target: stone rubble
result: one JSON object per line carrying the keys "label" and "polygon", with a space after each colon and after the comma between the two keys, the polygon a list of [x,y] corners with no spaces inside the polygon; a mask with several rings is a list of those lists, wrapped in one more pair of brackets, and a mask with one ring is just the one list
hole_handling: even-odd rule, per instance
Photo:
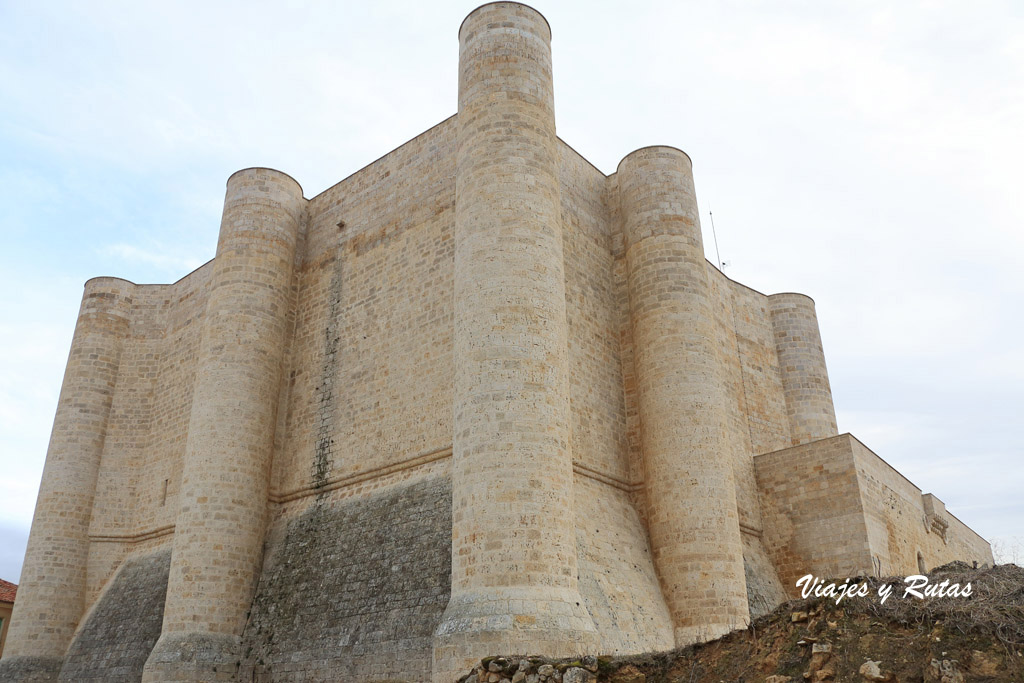
{"label": "stone rubble", "polygon": [[[594,656],[585,656],[579,659],[566,661],[534,656],[521,657],[485,657],[466,675],[459,679],[457,683],[501,683],[505,681],[513,683],[595,683],[600,665],[599,659]],[[624,676],[616,676],[623,683],[644,683],[645,675],[633,667],[625,667]]]}

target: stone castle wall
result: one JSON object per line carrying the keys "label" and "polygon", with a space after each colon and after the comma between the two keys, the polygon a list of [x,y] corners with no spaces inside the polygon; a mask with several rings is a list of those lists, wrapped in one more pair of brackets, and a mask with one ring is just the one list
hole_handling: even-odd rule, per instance
{"label": "stone castle wall", "polygon": [[[171,285],[138,285],[107,277],[88,282],[66,375],[1,677],[87,678],[110,664],[131,681],[143,676],[138,648],[150,648],[144,680],[446,680],[476,657],[501,651],[636,653],[673,647],[740,627],[784,600],[799,575],[916,570],[918,552],[928,568],[953,558],[992,561],[986,543],[849,435],[838,435],[813,301],[800,294],[764,295],[729,279],[704,259],[690,159],[669,146],[638,149],[607,177],[555,135],[548,25],[533,9],[513,3],[492,3],[473,12],[461,29],[460,112],[309,200],[294,180],[272,169],[245,169],[229,180],[217,259]],[[102,643],[132,600],[161,603],[159,630],[147,621],[129,653]]]}
{"label": "stone castle wall", "polygon": [[867,534],[863,503],[858,489],[857,476],[847,440],[842,436],[759,455],[754,458],[765,528],[765,544],[784,586],[792,593],[799,577],[812,572],[822,576],[853,576],[874,574],[865,538]]}
{"label": "stone castle wall", "polygon": [[123,559],[170,542],[177,516],[179,492],[198,355],[200,323],[205,313],[212,267],[211,262],[172,285],[136,285],[131,318],[131,328],[122,353],[105,441],[89,532],[90,541],[87,604],[91,604]]}
{"label": "stone castle wall", "polygon": [[135,556],[122,563],[95,603],[85,615],[68,650],[60,675],[60,682],[75,683],[94,680],[103,683],[130,683],[140,680],[145,663],[160,635],[171,555],[169,548]]}
{"label": "stone castle wall", "polygon": [[433,635],[450,596],[451,488],[448,476],[434,476],[408,485],[397,485],[362,496],[341,500],[321,499],[296,515],[280,516],[269,533],[267,553],[255,597],[243,632],[239,679],[245,681],[377,680],[425,680],[429,678]]}
{"label": "stone castle wall", "polygon": [[754,457],[765,524],[765,544],[784,586],[794,595],[795,580],[810,572],[822,577],[842,577],[862,575],[910,575],[922,571],[919,561],[929,570],[954,560],[992,564],[992,550],[986,541],[945,510],[943,503],[930,494],[922,495],[921,490],[848,433]]}
{"label": "stone castle wall", "polygon": [[947,511],[943,502],[931,494],[922,494],[921,490],[858,440],[849,435],[849,442],[865,511],[869,545],[879,571],[884,575],[907,575],[929,570],[955,560],[992,564],[993,558],[989,543]]}

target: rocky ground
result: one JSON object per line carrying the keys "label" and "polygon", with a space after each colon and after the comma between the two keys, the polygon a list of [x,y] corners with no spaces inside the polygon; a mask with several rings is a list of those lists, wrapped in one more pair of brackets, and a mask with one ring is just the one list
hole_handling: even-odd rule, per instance
{"label": "rocky ground", "polygon": [[[971,584],[971,597],[904,597],[904,578],[864,579],[867,595],[847,597],[837,605],[834,597],[812,597],[787,603],[753,623],[749,629],[732,633],[716,641],[670,652],[619,658],[591,656],[562,660],[533,657],[487,657],[459,683],[697,683],[733,682],[796,683],[802,681],[964,683],[972,681],[1024,681],[1024,569],[1012,564],[977,570],[957,562],[929,572],[929,587]],[[892,594],[882,604],[878,591],[890,585]]]}

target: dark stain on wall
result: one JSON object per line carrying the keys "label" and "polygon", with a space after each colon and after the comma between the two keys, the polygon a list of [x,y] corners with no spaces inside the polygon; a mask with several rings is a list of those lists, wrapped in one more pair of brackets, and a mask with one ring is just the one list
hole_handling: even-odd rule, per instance
{"label": "dark stain on wall", "polygon": [[316,388],[317,404],[317,417],[315,450],[311,475],[313,485],[318,488],[327,484],[333,461],[335,397],[341,323],[340,317],[343,297],[343,271],[344,255],[340,251],[335,253],[328,293],[328,315],[324,333],[324,354],[319,383]]}

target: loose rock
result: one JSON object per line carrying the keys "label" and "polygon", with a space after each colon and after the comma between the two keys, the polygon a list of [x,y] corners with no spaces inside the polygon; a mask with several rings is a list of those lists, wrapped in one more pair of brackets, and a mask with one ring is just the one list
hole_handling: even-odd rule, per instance
{"label": "loose rock", "polygon": [[585,669],[578,667],[571,667],[564,672],[562,679],[564,683],[590,683],[596,680],[596,677],[590,672]]}
{"label": "loose rock", "polygon": [[867,660],[859,669],[859,673],[864,680],[881,682],[893,680],[891,672],[882,672],[880,665],[880,661]]}
{"label": "loose rock", "polygon": [[959,671],[957,660],[941,660],[931,659],[924,672],[924,679],[925,683],[964,683],[964,675]]}

